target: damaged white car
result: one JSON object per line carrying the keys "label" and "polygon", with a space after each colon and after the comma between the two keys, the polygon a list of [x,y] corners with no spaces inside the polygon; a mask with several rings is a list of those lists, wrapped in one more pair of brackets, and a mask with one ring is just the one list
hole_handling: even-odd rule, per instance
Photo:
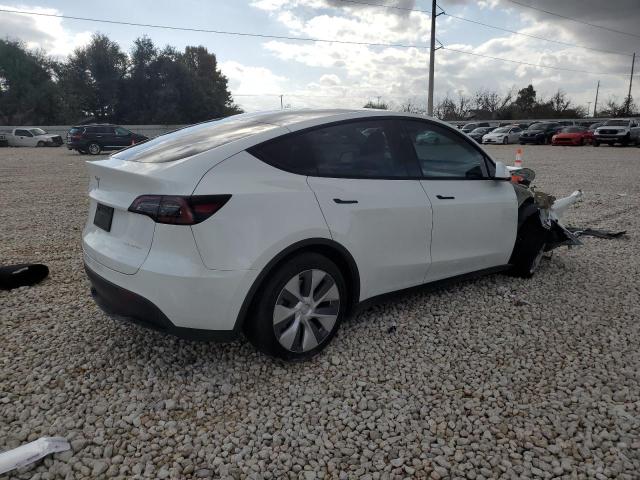
{"label": "damaged white car", "polygon": [[304,110],[243,114],[182,129],[119,152],[105,160],[90,162],[90,211],[83,237],[84,260],[95,299],[109,313],[170,333],[190,338],[227,340],[243,334],[260,350],[289,360],[309,357],[327,346],[343,319],[360,303],[393,291],[503,270],[525,277],[534,274],[544,251],[579,241],[558,222],[558,209],[578,199],[579,193],[561,202],[527,188],[533,172],[522,170],[511,172],[461,132],[440,121],[415,115],[367,110]]}

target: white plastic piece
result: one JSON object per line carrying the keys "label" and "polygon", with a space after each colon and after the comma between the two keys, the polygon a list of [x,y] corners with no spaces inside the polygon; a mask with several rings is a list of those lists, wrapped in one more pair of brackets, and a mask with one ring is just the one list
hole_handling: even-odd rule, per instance
{"label": "white plastic piece", "polygon": [[551,207],[551,211],[558,217],[562,216],[566,209],[579,201],[583,198],[583,193],[581,190],[577,190],[570,195],[566,197],[555,200]]}
{"label": "white plastic piece", "polygon": [[0,474],[8,472],[14,469],[20,468],[35,462],[48,455],[53,453],[65,451],[71,448],[67,440],[61,437],[41,437],[39,439],[11,450],[0,453]]}

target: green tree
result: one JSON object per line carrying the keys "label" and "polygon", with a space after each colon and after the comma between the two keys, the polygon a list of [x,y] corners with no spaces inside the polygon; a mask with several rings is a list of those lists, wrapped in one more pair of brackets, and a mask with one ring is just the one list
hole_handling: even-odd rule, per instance
{"label": "green tree", "polygon": [[84,116],[93,117],[99,120],[109,120],[114,119],[119,97],[120,89],[123,78],[126,74],[129,63],[127,55],[122,51],[117,43],[110,40],[105,34],[95,34],[87,46],[76,49],[60,70],[61,84],[65,99],[68,103],[67,114],[71,116]]}
{"label": "green tree", "polygon": [[60,98],[57,86],[53,80],[53,74],[56,63],[41,52],[28,50],[21,42],[5,40],[0,40],[0,123],[5,125],[22,124],[40,125],[55,122],[59,119],[60,105]]}
{"label": "green tree", "polygon": [[515,105],[522,113],[527,114],[531,113],[537,101],[536,96],[536,92],[533,86],[530,84],[525,88],[521,89],[518,93],[515,101]]}

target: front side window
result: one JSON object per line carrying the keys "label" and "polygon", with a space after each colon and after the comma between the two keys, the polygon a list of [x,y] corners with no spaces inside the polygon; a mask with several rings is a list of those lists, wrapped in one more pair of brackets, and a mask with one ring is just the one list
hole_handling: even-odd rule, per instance
{"label": "front side window", "polygon": [[364,120],[331,125],[281,137],[249,149],[250,153],[271,165],[295,173],[314,176],[354,178],[395,178],[408,176],[404,161],[394,150],[391,145],[391,122],[387,120]]}
{"label": "front side window", "polygon": [[42,129],[38,128],[33,129],[29,130],[34,136],[43,135],[45,135],[47,132]]}
{"label": "front side window", "polygon": [[31,137],[33,136],[26,130],[16,130],[15,133],[16,136],[20,136]]}
{"label": "front side window", "polygon": [[449,178],[466,179],[478,179],[487,178],[485,160],[483,154],[454,132],[438,125],[425,122],[407,120],[402,122],[405,134],[412,145],[424,177],[445,179]]}

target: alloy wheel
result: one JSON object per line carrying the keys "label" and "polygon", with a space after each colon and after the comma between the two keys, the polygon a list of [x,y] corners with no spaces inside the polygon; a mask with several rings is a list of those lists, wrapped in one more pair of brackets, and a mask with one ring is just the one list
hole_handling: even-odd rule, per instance
{"label": "alloy wheel", "polygon": [[331,275],[321,269],[310,269],[298,273],[287,282],[278,295],[273,312],[273,327],[275,336],[282,347],[291,352],[302,353],[314,349],[328,338],[335,326],[340,310],[340,294],[335,281]]}

